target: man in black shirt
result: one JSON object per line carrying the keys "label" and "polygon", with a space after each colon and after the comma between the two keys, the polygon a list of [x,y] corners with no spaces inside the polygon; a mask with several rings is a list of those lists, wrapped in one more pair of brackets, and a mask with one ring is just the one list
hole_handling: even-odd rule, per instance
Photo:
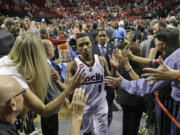
{"label": "man in black shirt", "polygon": [[24,100],[22,94],[26,91],[22,89],[20,85],[16,80],[9,76],[1,75],[0,76],[0,113],[0,135],[19,135],[14,125],[13,125],[16,119],[16,118],[22,110],[23,108],[23,102]]}

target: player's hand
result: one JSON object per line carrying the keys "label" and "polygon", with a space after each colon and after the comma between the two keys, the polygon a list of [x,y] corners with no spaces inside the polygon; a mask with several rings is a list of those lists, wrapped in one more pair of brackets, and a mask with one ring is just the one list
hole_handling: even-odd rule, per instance
{"label": "player's hand", "polygon": [[66,97],[65,100],[67,107],[69,113],[70,111],[72,118],[73,118],[77,119],[82,120],[82,118],[84,110],[88,97],[88,95],[85,96],[85,90],[81,88],[77,88],[74,93],[73,96],[71,104],[70,103],[68,99]]}
{"label": "player's hand", "polygon": [[[86,75],[84,68],[83,70],[79,69],[75,74],[73,77],[69,77],[71,76],[69,75],[66,76],[68,77],[66,83],[68,90],[68,92],[73,93],[73,92],[75,89],[80,87],[81,85],[85,80],[85,73]],[[69,72],[68,74],[70,74]]]}

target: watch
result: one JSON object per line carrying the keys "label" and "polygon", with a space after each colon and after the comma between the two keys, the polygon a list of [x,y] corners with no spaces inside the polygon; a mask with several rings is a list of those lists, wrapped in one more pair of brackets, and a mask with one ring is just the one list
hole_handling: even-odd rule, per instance
{"label": "watch", "polygon": [[125,69],[128,73],[129,72],[133,69],[132,68],[131,66],[127,66],[129,67],[125,67]]}

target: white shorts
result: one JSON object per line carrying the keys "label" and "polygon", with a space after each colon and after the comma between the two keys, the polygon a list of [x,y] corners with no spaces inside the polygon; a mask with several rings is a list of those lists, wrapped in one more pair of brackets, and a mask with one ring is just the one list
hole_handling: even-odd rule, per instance
{"label": "white shorts", "polygon": [[106,99],[105,99],[101,101],[100,101],[98,105],[92,107],[87,110],[85,110],[83,117],[82,125],[82,129],[83,133],[89,133],[91,132],[95,134],[96,135],[108,135],[108,107]]}

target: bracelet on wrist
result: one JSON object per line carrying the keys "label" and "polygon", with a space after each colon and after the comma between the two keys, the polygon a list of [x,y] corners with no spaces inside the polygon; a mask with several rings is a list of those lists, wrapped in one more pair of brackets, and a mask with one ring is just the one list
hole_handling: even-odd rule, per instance
{"label": "bracelet on wrist", "polygon": [[149,65],[149,67],[153,67],[151,66],[155,63],[159,63],[160,64],[158,59],[152,59]]}
{"label": "bracelet on wrist", "polygon": [[125,66],[125,70],[128,72],[129,72],[133,69],[132,68],[131,66],[127,66],[126,68]]}

